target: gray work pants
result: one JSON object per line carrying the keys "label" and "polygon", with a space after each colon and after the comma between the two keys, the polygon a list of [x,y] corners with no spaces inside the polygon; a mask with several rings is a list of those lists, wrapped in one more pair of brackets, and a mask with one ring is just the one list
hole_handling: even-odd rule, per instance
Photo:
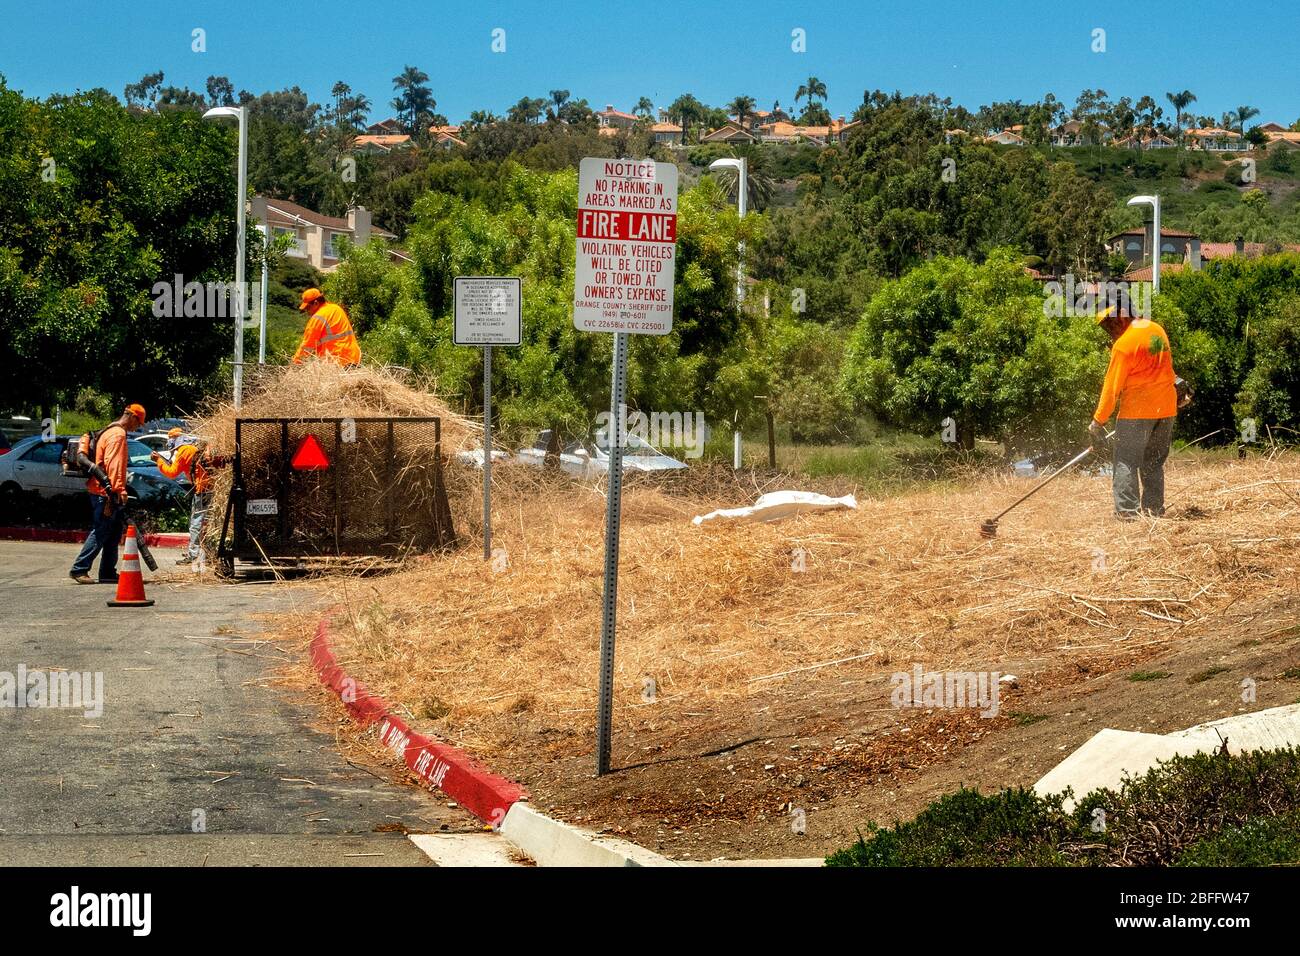
{"label": "gray work pants", "polygon": [[1164,513],[1164,465],[1170,450],[1174,417],[1157,419],[1118,419],[1116,423],[1113,474],[1113,495],[1116,514],[1122,517],[1133,517],[1140,511],[1157,517]]}

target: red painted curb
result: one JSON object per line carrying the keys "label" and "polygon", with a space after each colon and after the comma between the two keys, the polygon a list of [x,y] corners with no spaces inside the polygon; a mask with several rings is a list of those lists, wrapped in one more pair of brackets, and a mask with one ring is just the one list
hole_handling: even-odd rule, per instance
{"label": "red painted curb", "polygon": [[329,645],[328,617],[320,621],[311,645],[311,659],[321,681],[334,692],[363,727],[380,721],[379,741],[403,760],[410,769],[433,789],[437,788],[482,820],[499,827],[512,804],[528,795],[519,784],[494,774],[458,748],[434,740],[414,731],[400,718],[391,713],[386,702],[369,692],[342,669]]}
{"label": "red painted curb", "polygon": [[[26,541],[61,543],[83,543],[89,532],[76,530],[8,527],[0,527],[0,539]],[[183,533],[153,533],[144,537],[148,547],[184,547],[188,545],[190,535]]]}

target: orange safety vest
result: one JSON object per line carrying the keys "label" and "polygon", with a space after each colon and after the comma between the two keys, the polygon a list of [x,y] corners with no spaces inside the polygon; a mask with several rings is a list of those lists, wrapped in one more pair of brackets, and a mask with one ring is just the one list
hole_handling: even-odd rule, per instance
{"label": "orange safety vest", "polygon": [[330,356],[343,365],[358,365],[361,360],[360,348],[346,311],[335,303],[325,303],[308,321],[302,341],[293,359],[294,364],[301,363],[307,355]]}
{"label": "orange safety vest", "polygon": [[189,476],[195,494],[205,494],[211,486],[211,476],[198,458],[196,445],[186,443],[178,446],[170,462],[163,460],[158,466],[161,473],[169,479],[174,479],[184,474]]}
{"label": "orange safety vest", "polygon": [[1106,424],[1118,403],[1120,419],[1161,419],[1175,416],[1178,398],[1169,340],[1164,328],[1148,319],[1135,319],[1112,345],[1110,362],[1094,417],[1097,422]]}

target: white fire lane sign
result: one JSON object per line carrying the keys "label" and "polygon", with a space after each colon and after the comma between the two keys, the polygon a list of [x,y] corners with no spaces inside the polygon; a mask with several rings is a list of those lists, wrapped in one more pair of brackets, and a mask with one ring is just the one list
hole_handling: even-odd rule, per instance
{"label": "white fire lane sign", "polygon": [[677,197],[678,171],[675,165],[642,160],[587,158],[581,160],[577,220],[574,326],[581,331],[614,332],[663,335],[671,331],[677,230]]}

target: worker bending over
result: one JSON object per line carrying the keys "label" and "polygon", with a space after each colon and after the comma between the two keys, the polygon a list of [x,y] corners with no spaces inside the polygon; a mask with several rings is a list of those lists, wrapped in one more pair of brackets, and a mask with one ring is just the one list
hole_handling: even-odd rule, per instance
{"label": "worker bending over", "polygon": [[302,293],[299,311],[306,311],[309,315],[302,340],[292,360],[296,364],[300,364],[307,356],[329,357],[346,367],[360,364],[361,356],[359,345],[346,311],[339,305],[328,302],[319,289],[309,288]]}
{"label": "worker bending over", "polygon": [[1116,304],[1099,313],[1096,320],[1112,337],[1110,360],[1099,402],[1089,427],[1094,449],[1101,446],[1106,438],[1106,424],[1117,408],[1113,470],[1113,497],[1116,516],[1122,520],[1133,520],[1140,513],[1158,517],[1164,514],[1164,466],[1169,453],[1174,422],[1180,400],[1168,337],[1164,329],[1150,319],[1134,318],[1126,306]]}
{"label": "worker bending over", "polygon": [[190,564],[199,557],[201,533],[204,527],[212,496],[212,479],[208,469],[210,462],[206,442],[193,436],[182,436],[179,429],[173,429],[177,434],[169,433],[169,446],[172,450],[170,461],[155,450],[151,455],[163,476],[173,480],[183,475],[189,479],[192,491],[189,530],[189,541],[186,551],[178,561],[178,565]]}
{"label": "worker bending over", "polygon": [[[118,546],[125,527],[127,495],[127,468],[129,457],[127,433],[140,428],[147,417],[144,408],[136,403],[127,406],[122,416],[97,433],[92,461],[107,478],[107,484],[93,475],[86,481],[92,507],[92,528],[70,571],[70,576],[77,584],[92,584],[89,572],[97,556],[101,554],[98,581],[102,583],[117,583]],[[90,437],[88,433],[81,439],[80,454],[90,456]]]}

